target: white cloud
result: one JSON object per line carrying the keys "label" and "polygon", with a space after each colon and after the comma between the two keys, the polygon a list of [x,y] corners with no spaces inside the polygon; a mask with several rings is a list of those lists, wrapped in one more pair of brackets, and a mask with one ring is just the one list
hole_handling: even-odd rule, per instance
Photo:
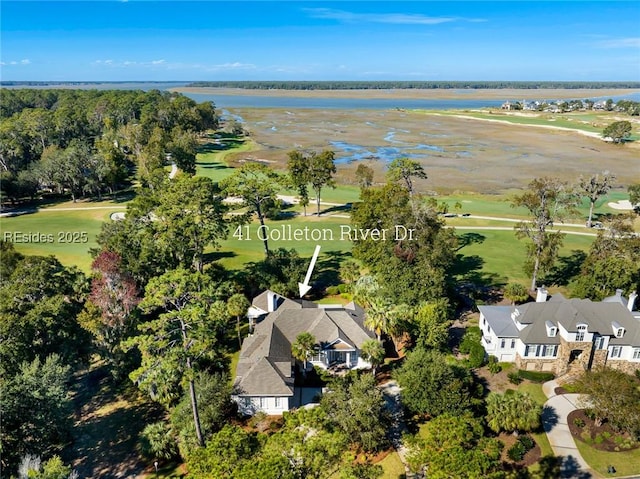
{"label": "white cloud", "polygon": [[477,22],[484,22],[484,19],[480,19],[456,17],[434,17],[418,14],[389,13],[385,14],[356,13],[340,10],[325,8],[308,8],[304,9],[314,18],[329,19],[350,23],[362,22],[371,23],[399,24],[412,25],[434,25],[444,23],[460,21]]}
{"label": "white cloud", "polygon": [[228,63],[212,65],[204,68],[211,71],[224,70],[249,70],[257,68],[254,64],[247,64],[239,62],[231,62],[233,63]]}
{"label": "white cloud", "polygon": [[0,62],[0,65],[5,66],[23,66],[30,65],[32,62],[28,59],[23,59],[18,61],[14,60],[6,62]]}
{"label": "white cloud", "polygon": [[152,66],[153,65],[157,65],[164,64],[165,62],[164,58],[159,60],[155,60],[151,61]]}
{"label": "white cloud", "polygon": [[640,48],[640,37],[631,37],[627,38],[623,38],[604,40],[597,42],[596,45],[602,48]]}

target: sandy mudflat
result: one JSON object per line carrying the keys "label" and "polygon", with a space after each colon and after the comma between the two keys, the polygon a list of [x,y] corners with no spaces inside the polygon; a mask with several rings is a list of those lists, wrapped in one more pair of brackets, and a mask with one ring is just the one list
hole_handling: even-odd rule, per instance
{"label": "sandy mudflat", "polygon": [[[388,149],[396,149],[420,161],[430,177],[417,183],[422,191],[450,192],[454,190],[499,193],[524,187],[535,177],[549,175],[574,183],[579,176],[609,170],[618,176],[619,188],[640,181],[639,145],[629,144],[622,146],[605,142],[601,139],[562,129],[524,126],[462,117],[434,113],[387,110],[346,110],[233,108],[233,113],[242,116],[253,139],[259,146],[259,151],[232,154],[229,159],[233,165],[248,160],[270,161],[278,168],[286,168],[287,154],[292,149],[316,150],[333,149],[338,159],[348,157],[354,147],[365,151],[364,161],[376,170],[375,182],[383,182],[387,162],[382,157]],[[354,182],[354,171],[358,162],[340,163],[338,174],[341,182]]]}
{"label": "sandy mudflat", "polygon": [[636,89],[475,89],[403,89],[381,90],[368,89],[364,90],[280,90],[276,89],[268,90],[231,88],[191,87],[179,87],[170,90],[185,93],[231,95],[264,96],[311,98],[342,98],[365,99],[420,99],[461,100],[465,99],[480,100],[525,99],[529,100],[607,97],[626,95],[640,92]]}

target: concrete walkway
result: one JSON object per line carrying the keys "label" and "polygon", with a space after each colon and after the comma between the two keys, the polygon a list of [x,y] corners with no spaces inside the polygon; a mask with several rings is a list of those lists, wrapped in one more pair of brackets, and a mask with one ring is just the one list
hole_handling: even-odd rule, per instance
{"label": "concrete walkway", "polygon": [[583,408],[582,402],[586,399],[586,395],[574,394],[555,395],[555,388],[560,385],[554,380],[543,384],[543,391],[548,398],[544,406],[542,417],[543,427],[546,433],[555,456],[563,458],[562,477],[567,478],[573,478],[602,477],[592,470],[580,453],[569,429],[567,417],[574,410]]}

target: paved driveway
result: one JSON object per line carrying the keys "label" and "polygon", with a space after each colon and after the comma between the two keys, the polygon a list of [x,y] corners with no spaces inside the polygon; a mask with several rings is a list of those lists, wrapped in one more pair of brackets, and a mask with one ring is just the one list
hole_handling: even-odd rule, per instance
{"label": "paved driveway", "polygon": [[549,381],[543,385],[543,390],[549,399],[545,402],[542,418],[543,427],[546,433],[555,456],[563,457],[562,478],[580,478],[601,477],[590,468],[578,450],[569,428],[567,418],[570,412],[583,407],[580,401],[586,399],[586,395],[574,394],[555,395],[555,388],[559,385],[554,381]]}

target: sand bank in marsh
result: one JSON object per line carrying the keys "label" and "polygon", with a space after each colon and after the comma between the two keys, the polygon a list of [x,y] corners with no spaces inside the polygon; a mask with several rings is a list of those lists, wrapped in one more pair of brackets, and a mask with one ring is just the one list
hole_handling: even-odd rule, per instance
{"label": "sand bank in marsh", "polygon": [[475,100],[518,100],[522,99],[531,100],[571,99],[578,98],[611,97],[639,93],[639,89],[403,89],[381,90],[368,89],[364,90],[285,90],[273,89],[269,90],[229,88],[195,87],[178,87],[170,90],[177,92],[203,94],[292,97],[309,98],[399,99],[433,99],[462,100],[466,99]]}

